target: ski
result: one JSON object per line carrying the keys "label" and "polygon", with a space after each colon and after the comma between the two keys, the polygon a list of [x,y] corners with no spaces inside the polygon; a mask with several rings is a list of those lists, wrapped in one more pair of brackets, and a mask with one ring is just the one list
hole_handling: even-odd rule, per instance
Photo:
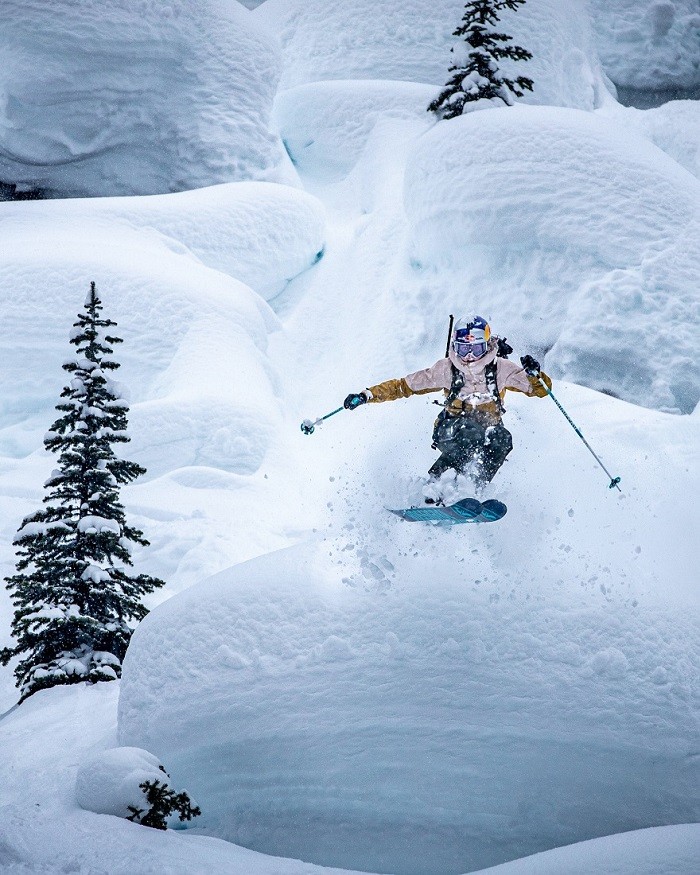
{"label": "ski", "polygon": [[503,518],[507,511],[506,505],[498,500],[492,499],[481,502],[474,498],[466,498],[448,506],[432,505],[399,509],[386,508],[392,513],[409,522],[430,522],[446,524],[476,523],[493,522]]}

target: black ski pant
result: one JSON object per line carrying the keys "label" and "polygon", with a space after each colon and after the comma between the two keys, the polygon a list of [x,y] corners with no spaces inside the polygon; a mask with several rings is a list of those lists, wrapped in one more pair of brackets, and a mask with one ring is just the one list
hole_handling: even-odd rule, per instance
{"label": "black ski pant", "polygon": [[429,475],[436,478],[450,468],[462,474],[470,463],[475,462],[473,473],[477,486],[490,482],[513,448],[511,433],[500,423],[489,426],[468,415],[451,416],[447,411],[442,411],[437,418],[433,433],[433,445],[442,453],[429,470]]}

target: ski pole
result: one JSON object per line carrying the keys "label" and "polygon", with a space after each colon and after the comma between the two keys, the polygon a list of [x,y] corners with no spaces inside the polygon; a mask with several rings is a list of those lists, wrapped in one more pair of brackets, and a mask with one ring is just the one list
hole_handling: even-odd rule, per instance
{"label": "ski pole", "polygon": [[619,484],[621,479],[619,476],[613,477],[587,441],[580,430],[575,424],[567,413],[562,405],[554,395],[551,390],[541,378],[539,372],[526,371],[532,376],[536,377],[569,423],[609,478],[611,479],[608,488],[616,488],[621,491]]}
{"label": "ski pole", "polygon": [[446,349],[445,354],[446,359],[449,355],[450,348],[452,337],[452,333],[454,321],[454,315],[450,313],[449,318],[449,325],[448,329]]}
{"label": "ski pole", "polygon": [[313,434],[316,426],[322,424],[323,421],[340,412],[346,408],[341,407],[313,421],[307,419],[302,422],[300,427],[303,434],[308,435]]}

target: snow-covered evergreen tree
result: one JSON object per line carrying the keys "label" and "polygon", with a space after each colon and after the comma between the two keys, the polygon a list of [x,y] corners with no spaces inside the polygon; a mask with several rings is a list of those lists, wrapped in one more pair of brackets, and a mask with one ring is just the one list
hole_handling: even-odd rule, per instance
{"label": "snow-covered evergreen tree", "polygon": [[102,681],[118,678],[135,621],[141,620],[148,612],[139,599],[164,583],[161,579],[131,573],[130,545],[148,545],[141,532],[127,524],[119,495],[120,487],[146,472],[139,464],[116,457],[113,444],[128,442],[127,427],[128,405],[109,374],[120,366],[111,359],[112,345],[123,341],[104,332],[117,324],[100,316],[102,306],[93,282],[69,341],[76,347],[76,357],[62,365],[71,378],[56,408],[62,414],[43,439],[47,449],[58,454],[58,466],[46,483],[45,507],[25,519],[14,540],[18,550],[17,574],[6,579],[16,609],[11,629],[17,645],[0,651],[0,660],[4,665],[14,656],[23,655],[14,672],[23,699],[42,688],[85,681]]}
{"label": "snow-covered evergreen tree", "polygon": [[514,97],[523,97],[524,89],[532,91],[534,81],[522,75],[514,79],[503,76],[498,62],[503,58],[515,61],[531,59],[531,53],[518,45],[506,45],[513,37],[496,31],[495,26],[499,19],[499,12],[505,9],[517,10],[527,0],[473,0],[466,4],[461,24],[452,35],[463,37],[468,47],[466,58],[450,65],[449,72],[453,74],[440,94],[428,107],[428,111],[434,112],[442,118],[449,119],[463,114],[466,104],[480,100],[498,98],[507,105],[513,105]]}
{"label": "snow-covered evergreen tree", "polygon": [[[138,824],[166,831],[168,818],[177,813],[180,821],[190,821],[201,814],[201,809],[193,803],[186,791],[178,794],[169,786],[168,782],[156,779],[155,781],[147,780],[139,785],[144,795],[147,809],[129,805],[128,809],[131,813],[127,819]],[[160,769],[169,781],[170,777],[161,765]]]}

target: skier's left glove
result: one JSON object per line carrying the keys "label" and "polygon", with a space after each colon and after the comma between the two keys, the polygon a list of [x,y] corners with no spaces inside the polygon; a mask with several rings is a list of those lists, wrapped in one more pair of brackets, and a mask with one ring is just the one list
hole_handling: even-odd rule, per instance
{"label": "skier's left glove", "polygon": [[520,358],[522,367],[528,375],[537,377],[540,373],[540,365],[538,361],[528,354]]}
{"label": "skier's left glove", "polygon": [[353,410],[369,401],[368,396],[364,391],[359,393],[354,393],[347,396],[344,402],[344,409]]}

